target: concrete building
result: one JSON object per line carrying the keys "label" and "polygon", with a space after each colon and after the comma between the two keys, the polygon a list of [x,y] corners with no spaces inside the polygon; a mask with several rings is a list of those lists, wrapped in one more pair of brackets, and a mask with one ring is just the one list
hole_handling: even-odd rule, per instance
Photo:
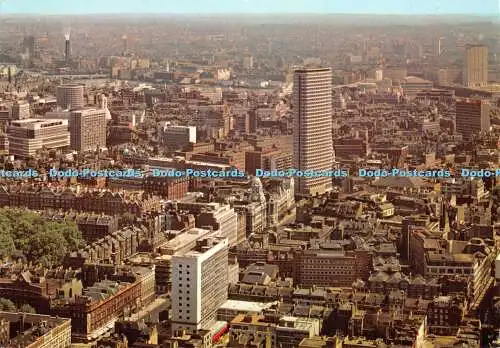
{"label": "concrete building", "polygon": [[252,55],[245,55],[243,58],[243,67],[245,70],[249,70],[253,69],[254,64],[253,57]]}
{"label": "concrete building", "polygon": [[7,347],[44,348],[65,348],[71,346],[71,319],[58,318],[45,315],[22,313],[18,313],[0,312],[0,347]]}
{"label": "concrete building", "polygon": [[411,97],[415,97],[419,92],[432,90],[433,86],[432,81],[428,81],[417,77],[411,76],[407,76],[401,84],[403,91],[405,96]]}
{"label": "concrete building", "polygon": [[311,338],[320,334],[320,323],[319,319],[313,318],[307,318],[290,316],[268,315],[252,315],[238,314],[231,322],[229,334],[231,342],[237,341],[241,336],[249,335],[267,339],[269,345],[261,345],[265,347],[278,347],[289,348],[298,347],[301,341],[305,338]]}
{"label": "concrete building", "polygon": [[70,132],[70,148],[74,150],[81,151],[95,150],[97,148],[101,148],[106,147],[106,111],[103,109],[82,109],[84,110],[71,111],[69,122]]}
{"label": "concrete building", "polygon": [[65,85],[57,86],[56,95],[57,105],[63,109],[70,109],[74,110],[76,109],[80,109],[84,107],[84,86],[76,84],[69,84]]}
{"label": "concrete building", "polygon": [[329,242],[317,243],[309,249],[298,252],[295,259],[295,271],[294,282],[303,286],[309,287],[316,286],[334,287],[341,286],[350,286],[358,279],[367,279],[370,273],[370,266],[372,263],[372,256],[369,251],[362,249],[344,250],[337,242]]}
{"label": "concrete building", "polygon": [[[322,68],[320,69],[299,69],[294,72],[294,88],[293,92],[294,120],[293,166],[298,170],[331,171],[334,158],[332,136],[332,73],[330,68]],[[297,177],[295,188],[297,194],[306,195],[314,195],[323,193],[332,190],[332,179],[324,176],[307,178]]]}
{"label": "concrete building", "polygon": [[71,44],[69,34],[66,34],[65,37],[65,64],[68,66],[70,64],[71,60]]}
{"label": "concrete building", "polygon": [[217,318],[217,310],[227,301],[228,287],[228,242],[226,238],[208,238],[197,242],[196,247],[186,253],[174,255],[172,259],[172,331],[183,330],[191,331],[210,328],[215,322]]}
{"label": "concrete building", "polygon": [[226,204],[212,203],[190,203],[178,202],[176,205],[178,210],[192,213],[196,218],[196,227],[201,228],[210,228],[214,231],[219,231],[220,236],[227,238],[230,246],[234,245],[238,239],[238,214],[232,207]]}
{"label": "concrete building", "polygon": [[488,131],[490,127],[490,119],[489,112],[490,108],[487,100],[471,99],[458,99],[455,105],[456,115],[455,120],[456,132],[461,134],[465,138],[469,138],[478,133]]}
{"label": "concrete building", "polygon": [[74,297],[67,299],[59,299],[54,301],[51,305],[51,312],[60,317],[71,319],[72,334],[72,338],[76,341],[84,342],[93,340],[107,332],[113,327],[115,322],[121,317],[129,315],[135,312],[141,305],[141,282],[137,281],[133,283],[121,282],[117,282],[109,280],[102,280],[83,290],[83,295]]}
{"label": "concrete building", "polygon": [[30,106],[28,102],[17,101],[12,107],[12,119],[15,120],[21,120],[30,118]]}
{"label": "concrete building", "polygon": [[488,85],[488,47],[483,45],[469,45],[466,47],[465,60],[464,85],[467,87],[483,87]]}
{"label": "concrete building", "polygon": [[70,134],[68,130],[68,120],[38,119],[26,119],[24,120],[12,121],[8,129],[9,149],[9,154],[25,158],[36,155],[37,151],[44,149],[58,149],[67,148],[70,144]]}
{"label": "concrete building", "polygon": [[172,125],[168,123],[161,127],[160,132],[160,141],[167,146],[168,150],[180,150],[184,149],[190,145],[191,143],[196,144],[196,127],[192,126],[184,126]]}
{"label": "concrete building", "polygon": [[23,40],[23,44],[22,44],[24,51],[25,55],[26,53],[30,61],[34,59],[39,57],[38,46],[38,39],[34,36],[25,36]]}

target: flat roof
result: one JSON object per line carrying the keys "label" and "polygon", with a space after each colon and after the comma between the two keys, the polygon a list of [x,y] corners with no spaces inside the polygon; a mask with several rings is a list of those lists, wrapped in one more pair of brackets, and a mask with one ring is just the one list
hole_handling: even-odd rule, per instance
{"label": "flat roof", "polygon": [[212,232],[211,230],[198,228],[193,228],[179,234],[175,237],[159,247],[164,248],[171,248],[175,249],[184,247],[184,246],[195,241],[201,237],[208,234]]}
{"label": "flat roof", "polygon": [[299,73],[316,72],[324,72],[331,71],[331,69],[329,68],[298,68],[294,70],[294,72]]}
{"label": "flat roof", "polygon": [[220,309],[232,310],[244,312],[260,312],[271,307],[275,302],[263,303],[246,301],[232,300],[228,300],[222,305],[221,305]]}

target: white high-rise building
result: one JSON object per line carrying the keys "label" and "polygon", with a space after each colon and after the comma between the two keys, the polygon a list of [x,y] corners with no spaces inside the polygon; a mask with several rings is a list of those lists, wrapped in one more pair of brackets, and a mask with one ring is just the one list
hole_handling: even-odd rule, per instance
{"label": "white high-rise building", "polygon": [[228,294],[228,240],[224,238],[208,238],[197,241],[196,247],[182,254],[175,254],[172,258],[172,331],[183,330],[192,331],[202,329],[208,329],[215,323],[217,311],[222,304],[227,300]]}
{"label": "white high-rise building", "polygon": [[[331,171],[334,159],[332,132],[332,73],[330,68],[319,68],[315,69],[299,69],[294,72],[293,100],[294,122],[293,167],[303,172],[308,171]],[[313,195],[320,194],[332,190],[332,178],[327,176],[309,177],[303,177],[297,176],[295,188],[298,195]]]}

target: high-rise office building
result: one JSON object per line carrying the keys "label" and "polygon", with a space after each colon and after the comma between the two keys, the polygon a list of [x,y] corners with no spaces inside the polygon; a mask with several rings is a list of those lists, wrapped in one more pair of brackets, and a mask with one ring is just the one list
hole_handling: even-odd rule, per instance
{"label": "high-rise office building", "polygon": [[70,38],[69,34],[66,34],[65,37],[65,64],[68,65],[70,64],[71,60],[71,45]]}
{"label": "high-rise office building", "polygon": [[487,100],[475,99],[457,99],[455,106],[455,128],[457,133],[462,134],[465,139],[469,139],[474,135],[483,132],[488,131],[490,127],[489,104]]}
{"label": "high-rise office building", "polygon": [[57,104],[60,107],[64,109],[70,109],[74,110],[84,108],[84,86],[76,84],[68,84],[66,85],[57,86],[56,94]]}
{"label": "high-rise office building", "polygon": [[11,115],[13,120],[19,120],[26,119],[30,118],[30,105],[28,102],[18,101],[12,106],[12,111]]}
{"label": "high-rise office building", "polygon": [[[294,121],[293,167],[301,171],[332,171],[333,160],[332,121],[332,73],[330,68],[319,68],[317,69],[299,69],[294,72],[293,101]],[[297,176],[295,186],[297,195],[313,195],[320,194],[332,190],[332,178],[325,176],[319,177],[305,177]]]}
{"label": "high-rise office building", "polygon": [[209,238],[197,241],[196,247],[182,254],[175,254],[172,258],[172,311],[173,315],[172,322],[172,330],[177,331],[182,329],[190,331],[209,328],[215,323],[217,311],[222,304],[227,300],[228,292],[228,242],[226,238]]}
{"label": "high-rise office building", "polygon": [[465,60],[464,81],[464,85],[467,87],[482,87],[487,86],[488,82],[488,50],[487,46],[481,45],[467,45],[466,48]]}
{"label": "high-rise office building", "polygon": [[23,120],[12,121],[8,129],[9,151],[10,155],[18,156],[24,158],[36,155],[38,151],[45,149],[49,150],[52,149],[67,148],[70,144],[70,135],[68,129],[68,120],[40,119],[25,119]]}
{"label": "high-rise office building", "polygon": [[23,41],[23,47],[25,52],[30,60],[34,59],[34,58],[38,57],[38,51],[37,38],[34,36],[26,36]]}
{"label": "high-rise office building", "polygon": [[191,144],[196,143],[196,127],[192,126],[187,126],[173,125],[167,122],[167,123],[159,127],[159,137],[161,142],[166,145],[169,150],[180,150],[184,149]]}
{"label": "high-rise office building", "polygon": [[69,125],[71,137],[70,148],[74,150],[81,151],[95,150],[97,147],[101,148],[106,147],[106,110],[102,109],[84,109],[80,110],[72,111],[69,118]]}
{"label": "high-rise office building", "polygon": [[440,36],[439,38],[435,38],[433,41],[433,55],[437,57],[441,55],[442,51],[442,39]]}

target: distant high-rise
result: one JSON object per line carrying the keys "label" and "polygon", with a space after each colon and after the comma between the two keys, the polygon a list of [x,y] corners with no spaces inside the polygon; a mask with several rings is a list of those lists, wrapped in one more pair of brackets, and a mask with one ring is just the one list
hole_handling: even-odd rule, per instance
{"label": "distant high-rise", "polygon": [[[304,172],[308,170],[321,171],[332,170],[333,161],[332,120],[332,73],[330,68],[320,68],[316,69],[299,69],[294,72],[293,98],[294,120],[293,168]],[[328,177],[300,177],[296,177],[296,193],[300,195],[314,195],[323,193],[332,189],[332,179]]]}
{"label": "distant high-rise", "polygon": [[441,55],[442,51],[442,38],[437,38],[433,40],[433,55],[437,57]]}
{"label": "distant high-rise", "polygon": [[458,99],[456,102],[456,115],[455,120],[456,132],[462,135],[465,139],[469,139],[474,135],[483,132],[488,131],[490,127],[489,105],[487,100],[475,99]]}
{"label": "distant high-rise", "polygon": [[172,269],[172,311],[173,315],[172,326],[173,331],[184,329],[191,331],[210,328],[216,320],[217,310],[227,300],[228,292],[228,242],[226,238],[209,238],[198,241],[194,249],[182,254],[175,254],[171,259]]}
{"label": "distant high-rise", "polygon": [[60,107],[64,109],[70,109],[74,110],[76,109],[80,109],[84,107],[84,86],[76,84],[68,84],[66,85],[57,86],[56,94],[57,104]]}
{"label": "distant high-rise", "polygon": [[123,47],[123,51],[122,54],[123,56],[127,56],[128,52],[128,40],[126,35],[122,36]]}
{"label": "distant high-rise", "polygon": [[464,77],[464,85],[467,87],[482,87],[487,86],[488,82],[488,50],[487,46],[481,45],[468,45],[466,48],[465,62]]}
{"label": "distant high-rise", "polygon": [[253,56],[251,55],[245,55],[243,58],[243,67],[245,70],[249,70],[253,69],[254,63]]}
{"label": "distant high-rise", "polygon": [[37,57],[38,53],[37,41],[36,37],[32,36],[28,36],[24,38],[23,43],[23,47],[26,54],[28,54],[30,60]]}
{"label": "distant high-rise", "polygon": [[67,36],[65,42],[65,61],[66,65],[70,65],[69,64],[71,60],[71,45],[69,36]]}
{"label": "distant high-rise", "polygon": [[71,138],[70,139],[70,148],[74,150],[81,151],[95,150],[97,148],[101,148],[106,147],[106,109],[84,109],[82,110],[72,111],[69,118],[69,125]]}

